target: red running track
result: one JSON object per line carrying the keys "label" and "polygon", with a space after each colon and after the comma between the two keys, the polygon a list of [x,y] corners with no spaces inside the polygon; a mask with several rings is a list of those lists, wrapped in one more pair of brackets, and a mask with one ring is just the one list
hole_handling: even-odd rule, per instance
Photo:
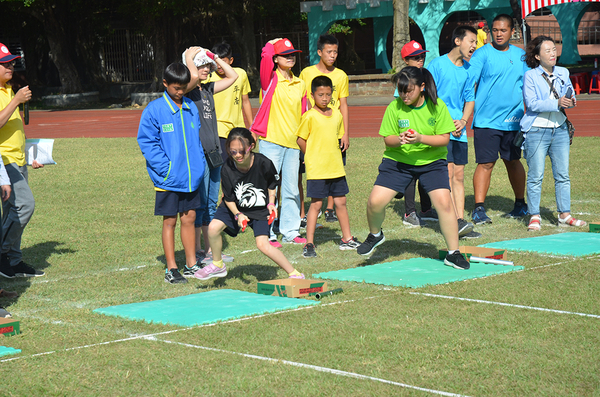
{"label": "red running track", "polygon": [[[96,138],[136,137],[142,109],[115,109],[113,110],[79,110],[57,111],[30,111],[30,124],[24,128],[28,138],[69,138],[92,137]],[[380,125],[386,106],[351,106],[349,110],[350,118],[350,127],[349,131],[351,137],[377,137]],[[569,117],[575,126],[577,136],[600,136],[600,101],[594,100],[580,100],[576,108],[568,110]]]}

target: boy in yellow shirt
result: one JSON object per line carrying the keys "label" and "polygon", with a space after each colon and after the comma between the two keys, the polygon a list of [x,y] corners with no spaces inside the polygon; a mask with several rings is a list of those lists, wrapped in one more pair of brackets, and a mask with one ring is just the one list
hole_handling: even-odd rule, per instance
{"label": "boy in yellow shirt", "polygon": [[342,238],[339,246],[340,250],[354,250],[361,244],[351,234],[345,196],[349,191],[345,176],[345,171],[338,139],[344,135],[343,118],[339,110],[328,106],[330,105],[334,85],[328,76],[316,76],[311,83],[311,95],[314,107],[303,115],[299,126],[296,132],[298,145],[305,155],[305,161],[307,177],[307,196],[311,198],[311,204],[308,212],[306,230],[307,243],[303,246],[303,257],[316,257],[314,238],[318,215],[322,207],[323,199],[331,196],[337,209],[337,214],[342,231]]}
{"label": "boy in yellow shirt", "polygon": [[[253,118],[251,105],[248,94],[252,91],[246,72],[241,68],[233,67],[238,76],[237,80],[228,88],[213,95],[216,110],[218,133],[221,147],[224,148],[226,140],[230,131],[235,127],[249,128],[252,123]],[[233,63],[232,49],[228,43],[221,43],[214,46],[211,51],[218,56],[225,62],[230,65]],[[209,78],[209,82],[216,82],[226,77],[224,71],[217,64],[217,69],[210,74]],[[223,161],[226,162],[228,155],[224,149],[222,153]]]}
{"label": "boy in yellow shirt", "polygon": [[[333,35],[320,35],[317,45],[317,52],[320,58],[319,63],[303,69],[299,77],[306,83],[307,89],[309,89],[314,78],[321,75],[325,75],[332,80],[333,90],[329,106],[340,111],[343,119],[344,129],[344,134],[340,139],[340,146],[342,153],[344,166],[346,162],[346,151],[349,146],[349,137],[348,130],[349,122],[347,98],[349,95],[349,80],[346,73],[334,65],[338,55],[338,41]],[[334,209],[333,197],[329,197],[325,212],[326,222],[334,222],[338,221]],[[304,207],[301,205],[301,218],[305,218]],[[315,102],[309,94],[311,105],[315,107]]]}

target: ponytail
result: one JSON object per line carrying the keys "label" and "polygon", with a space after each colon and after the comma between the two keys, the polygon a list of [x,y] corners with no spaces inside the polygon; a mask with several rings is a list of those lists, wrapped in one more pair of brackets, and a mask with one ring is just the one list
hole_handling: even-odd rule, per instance
{"label": "ponytail", "polygon": [[416,86],[420,86],[425,82],[425,88],[424,93],[434,105],[437,105],[437,90],[434,79],[430,72],[426,68],[406,67],[392,77],[392,81],[397,87],[399,93],[408,92],[410,85]]}

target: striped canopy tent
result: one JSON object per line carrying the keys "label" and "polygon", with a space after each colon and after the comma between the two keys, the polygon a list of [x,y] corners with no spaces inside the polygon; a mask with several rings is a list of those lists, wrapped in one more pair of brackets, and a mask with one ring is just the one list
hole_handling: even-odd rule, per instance
{"label": "striped canopy tent", "polygon": [[[581,60],[578,49],[578,26],[584,13],[590,2],[600,2],[600,0],[521,0],[521,8],[523,22],[529,14],[538,9],[546,7],[550,10],[557,20],[560,27],[562,38],[562,48],[560,58],[560,62],[564,64],[575,64]],[[526,44],[527,32],[527,26],[524,22],[522,25],[524,44]]]}
{"label": "striped canopy tent", "polygon": [[523,19],[532,12],[540,8],[558,4],[574,3],[587,2],[596,2],[600,1],[600,0],[522,0],[522,17]]}

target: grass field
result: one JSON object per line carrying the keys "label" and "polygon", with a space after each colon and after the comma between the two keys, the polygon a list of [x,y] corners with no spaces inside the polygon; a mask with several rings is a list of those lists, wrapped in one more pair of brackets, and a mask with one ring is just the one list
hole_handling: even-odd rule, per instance
{"label": "grass field", "polygon": [[[160,239],[161,220],[153,216],[154,193],[135,139],[56,139],[55,148],[56,165],[30,171],[30,182],[37,202],[36,212],[23,237],[24,259],[47,274],[42,278],[9,280],[0,278],[1,287],[21,293],[18,299],[0,301],[21,323],[21,335],[0,339],[0,344],[23,350],[19,355],[0,357],[2,396],[103,396],[292,395],[421,396],[431,394],[486,396],[600,396],[600,255],[582,258],[544,256],[530,253],[509,253],[509,258],[526,270],[487,278],[415,289],[330,281],[330,288],[342,287],[345,293],[324,299],[318,306],[209,326],[186,328],[130,321],[93,313],[99,307],[182,296],[219,288],[256,292],[256,281],[286,277],[285,273],[256,251],[251,232],[225,241],[225,252],[236,257],[226,278],[203,282],[194,279],[182,286],[163,283],[164,261]],[[283,251],[301,272],[310,274],[415,257],[435,257],[444,244],[438,225],[411,230],[402,226],[403,200],[391,202],[384,225],[387,240],[370,259],[337,248],[339,225],[330,223],[316,233],[318,259],[302,259],[300,246],[285,245]],[[380,138],[354,139],[348,156],[349,206],[353,234],[362,240],[367,236],[366,203],[384,147]],[[576,138],[571,151],[572,212],[584,220],[600,222],[599,138]],[[466,242],[470,245],[529,236],[524,221],[504,219],[500,215],[512,209],[513,199],[503,164],[498,164],[486,204],[494,224],[476,228],[484,237]],[[542,198],[543,235],[564,232],[556,226],[553,180],[548,163]],[[467,168],[466,208],[473,209],[471,180],[474,160]],[[179,241],[176,254],[181,268],[185,260]]]}

